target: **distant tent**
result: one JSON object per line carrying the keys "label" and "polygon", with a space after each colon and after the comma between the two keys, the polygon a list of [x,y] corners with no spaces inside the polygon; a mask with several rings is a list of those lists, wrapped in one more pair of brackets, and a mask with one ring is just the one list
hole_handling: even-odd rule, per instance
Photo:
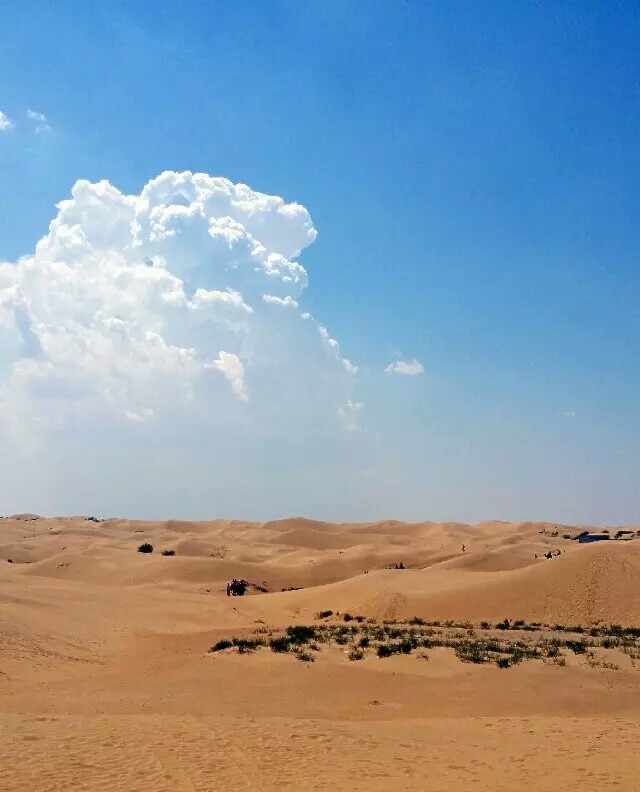
{"label": "distant tent", "polygon": [[607,540],[610,540],[610,534],[594,534],[580,535],[577,539],[579,543],[589,543]]}

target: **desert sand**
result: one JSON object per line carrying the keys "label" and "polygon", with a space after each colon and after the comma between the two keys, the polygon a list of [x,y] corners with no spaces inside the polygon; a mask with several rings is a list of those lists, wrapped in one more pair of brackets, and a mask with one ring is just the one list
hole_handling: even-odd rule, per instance
{"label": "desert sand", "polygon": [[[47,519],[24,515],[0,519],[0,788],[6,792],[69,790],[167,790],[413,790],[445,792],[466,788],[486,792],[589,790],[636,791],[640,786],[640,660],[614,646],[578,654],[561,647],[562,664],[544,656],[500,668],[493,662],[464,662],[445,645],[380,659],[373,650],[357,661],[349,659],[350,646],[324,642],[309,663],[300,661],[295,652],[275,653],[268,646],[241,654],[236,647],[210,653],[209,648],[221,639],[259,635],[266,641],[293,625],[319,625],[318,611],[334,611],[321,622],[341,629],[345,614],[366,617],[362,630],[417,619],[441,624],[434,635],[501,636],[494,626],[503,619],[541,625],[509,640],[545,641],[562,634],[554,625],[578,625],[596,632],[607,625],[640,626],[640,538],[581,545],[570,539],[586,527],[531,523],[419,523],[328,524],[299,518],[266,523],[92,520],[82,517]],[[233,576],[259,585],[243,597],[226,597],[225,586]],[[143,541],[154,545],[151,555],[136,552]]]}

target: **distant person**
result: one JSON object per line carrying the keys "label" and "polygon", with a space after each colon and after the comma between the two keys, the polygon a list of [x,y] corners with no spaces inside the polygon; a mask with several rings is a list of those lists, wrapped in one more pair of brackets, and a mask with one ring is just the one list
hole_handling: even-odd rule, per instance
{"label": "distant person", "polygon": [[462,544],[462,551],[464,554],[465,550],[465,546],[466,545]]}

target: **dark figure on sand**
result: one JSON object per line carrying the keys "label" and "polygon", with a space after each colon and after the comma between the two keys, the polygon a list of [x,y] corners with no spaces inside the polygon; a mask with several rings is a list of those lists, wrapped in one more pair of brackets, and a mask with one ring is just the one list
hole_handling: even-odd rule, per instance
{"label": "dark figure on sand", "polygon": [[227,584],[226,592],[228,596],[243,596],[245,593],[248,586],[249,585],[247,581],[242,579],[240,580],[234,578],[231,582]]}

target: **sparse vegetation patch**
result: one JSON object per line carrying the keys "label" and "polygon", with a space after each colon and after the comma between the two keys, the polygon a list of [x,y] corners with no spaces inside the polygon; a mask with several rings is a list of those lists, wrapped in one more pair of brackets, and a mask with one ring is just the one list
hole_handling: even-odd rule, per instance
{"label": "sparse vegetation patch", "polygon": [[[640,659],[640,628],[615,625],[593,627],[529,624],[521,619],[513,621],[506,619],[492,627],[487,621],[478,626],[467,623],[446,622],[444,626],[415,617],[406,621],[386,621],[381,624],[345,613],[339,623],[323,621],[334,615],[332,611],[321,611],[315,616],[322,623],[313,625],[291,625],[282,630],[274,630],[263,626],[255,628],[253,636],[219,641],[211,649],[212,653],[235,647],[239,654],[246,654],[267,645],[274,653],[293,653],[301,662],[313,662],[313,653],[321,650],[322,645],[346,647],[345,654],[350,661],[358,661],[370,654],[384,660],[397,655],[412,655],[417,649],[419,658],[425,656],[423,650],[441,647],[451,650],[461,662],[477,664],[491,663],[500,669],[508,669],[524,661],[539,659],[550,665],[565,666],[564,649],[585,657],[586,665],[614,670],[619,667],[593,652],[597,648],[623,651],[630,657],[633,665]],[[557,633],[569,633],[560,638]]]}

